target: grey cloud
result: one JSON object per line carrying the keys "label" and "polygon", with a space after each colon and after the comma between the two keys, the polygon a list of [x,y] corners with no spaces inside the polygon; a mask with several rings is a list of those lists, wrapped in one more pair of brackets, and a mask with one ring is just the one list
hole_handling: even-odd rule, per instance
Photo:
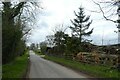
{"label": "grey cloud", "polygon": [[47,25],[49,24],[44,21],[39,21],[41,22],[37,23],[37,28],[39,29],[46,28],[50,27]]}

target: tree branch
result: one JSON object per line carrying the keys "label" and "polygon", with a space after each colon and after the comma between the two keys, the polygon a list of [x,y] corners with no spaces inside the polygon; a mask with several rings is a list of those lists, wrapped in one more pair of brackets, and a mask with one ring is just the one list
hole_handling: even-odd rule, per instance
{"label": "tree branch", "polygon": [[11,18],[13,18],[19,14],[21,9],[22,7],[23,9],[23,7],[26,2],[20,2],[15,9],[15,6],[13,9],[13,15],[12,13]]}
{"label": "tree branch", "polygon": [[111,21],[115,23],[117,23],[117,21],[115,21],[106,17],[104,12],[100,4],[96,2],[93,0],[92,0],[95,4],[99,6],[100,11],[101,11],[103,16],[105,20]]}

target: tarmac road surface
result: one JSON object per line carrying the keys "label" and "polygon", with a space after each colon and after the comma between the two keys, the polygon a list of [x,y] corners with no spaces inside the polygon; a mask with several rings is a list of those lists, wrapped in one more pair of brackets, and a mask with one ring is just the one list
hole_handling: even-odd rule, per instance
{"label": "tarmac road surface", "polygon": [[30,65],[29,78],[88,78],[85,74],[79,73],[73,70],[58,64],[48,60],[46,60],[42,58],[38,55],[37,55],[32,51],[30,51],[29,55],[30,53]]}

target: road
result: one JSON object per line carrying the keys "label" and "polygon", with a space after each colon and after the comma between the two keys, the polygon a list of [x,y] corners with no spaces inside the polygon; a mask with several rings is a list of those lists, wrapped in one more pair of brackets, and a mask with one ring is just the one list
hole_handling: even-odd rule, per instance
{"label": "road", "polygon": [[76,72],[68,68],[53,62],[48,60],[46,60],[37,55],[32,51],[30,51],[30,65],[29,78],[87,78],[87,76],[81,73]]}

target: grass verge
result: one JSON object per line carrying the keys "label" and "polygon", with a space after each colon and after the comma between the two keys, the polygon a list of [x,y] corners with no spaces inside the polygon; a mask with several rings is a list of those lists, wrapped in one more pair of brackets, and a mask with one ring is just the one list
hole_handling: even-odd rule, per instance
{"label": "grass verge", "polygon": [[69,67],[78,71],[85,72],[83,73],[91,74],[89,75],[99,78],[97,77],[102,78],[119,78],[120,74],[120,72],[119,72],[116,70],[115,69],[113,70],[108,67],[96,65],[86,64],[75,61],[69,60],[62,58],[60,58],[52,56],[47,56],[47,54],[44,58],[55,62],[63,65]]}
{"label": "grass verge", "polygon": [[25,75],[28,65],[28,54],[24,54],[24,55],[16,58],[13,62],[3,65],[2,64],[2,69],[3,73],[2,71],[2,77],[3,79],[8,78],[21,78],[25,77]]}

